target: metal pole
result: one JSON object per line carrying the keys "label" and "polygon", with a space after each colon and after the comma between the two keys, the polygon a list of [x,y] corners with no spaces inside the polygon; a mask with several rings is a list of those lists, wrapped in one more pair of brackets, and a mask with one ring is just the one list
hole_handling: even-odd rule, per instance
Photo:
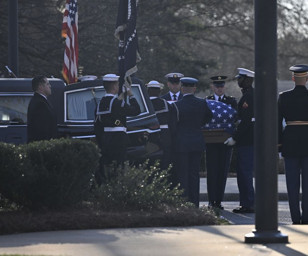
{"label": "metal pole", "polygon": [[19,72],[18,53],[18,0],[8,0],[8,15],[9,19],[8,24],[9,22],[8,31],[8,60],[9,68],[18,76]]}
{"label": "metal pole", "polygon": [[276,78],[277,68],[277,0],[255,0],[255,95],[254,99],[255,103],[255,141],[254,145],[255,149],[255,175],[256,181],[255,185],[256,189],[256,200],[255,229],[252,233],[245,235],[245,243],[288,243],[288,236],[281,234],[278,228],[278,218],[277,169],[277,146],[278,142],[277,135],[277,82]]}

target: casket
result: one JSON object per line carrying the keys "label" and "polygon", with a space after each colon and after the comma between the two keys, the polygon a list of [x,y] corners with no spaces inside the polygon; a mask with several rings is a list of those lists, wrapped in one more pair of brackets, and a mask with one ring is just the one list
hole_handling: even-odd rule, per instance
{"label": "casket", "polygon": [[203,132],[204,138],[206,143],[222,143],[234,133],[235,129],[235,122],[237,118],[237,111],[230,106],[222,102],[217,101],[213,100],[207,100],[208,105],[211,110],[213,114],[213,117],[211,121],[203,127]]}

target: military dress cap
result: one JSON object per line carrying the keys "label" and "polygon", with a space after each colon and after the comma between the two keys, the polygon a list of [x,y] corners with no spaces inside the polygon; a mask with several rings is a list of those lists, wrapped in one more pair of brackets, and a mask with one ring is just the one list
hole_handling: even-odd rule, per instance
{"label": "military dress cap", "polygon": [[192,87],[196,86],[196,85],[198,82],[198,80],[194,78],[190,77],[183,77],[180,79],[182,86],[188,87]]}
{"label": "military dress cap", "polygon": [[167,73],[169,74],[165,75],[165,79],[166,77],[168,81],[172,83],[178,83],[180,82],[180,78],[184,77],[185,76],[181,73]]}
{"label": "military dress cap", "polygon": [[150,82],[146,84],[147,88],[157,88],[162,89],[163,88],[163,84],[158,82],[158,81],[153,80],[151,81]]}
{"label": "military dress cap", "polygon": [[210,78],[213,82],[213,84],[217,87],[223,87],[225,85],[225,81],[227,77],[228,76],[214,76]]}
{"label": "military dress cap", "polygon": [[238,68],[238,75],[235,77],[237,78],[241,76],[254,77],[255,73],[256,72],[243,68]]}
{"label": "military dress cap", "polygon": [[294,76],[297,77],[303,77],[307,76],[308,72],[308,65],[306,64],[299,64],[295,65],[289,68],[290,71],[292,71]]}
{"label": "military dress cap", "polygon": [[119,80],[119,76],[118,76],[114,74],[107,74],[105,75],[104,75],[102,79],[104,80],[102,81],[112,82],[117,81]]}
{"label": "military dress cap", "polygon": [[97,76],[93,75],[84,75],[86,76],[82,76],[77,79],[80,81],[85,81],[96,80],[97,78]]}

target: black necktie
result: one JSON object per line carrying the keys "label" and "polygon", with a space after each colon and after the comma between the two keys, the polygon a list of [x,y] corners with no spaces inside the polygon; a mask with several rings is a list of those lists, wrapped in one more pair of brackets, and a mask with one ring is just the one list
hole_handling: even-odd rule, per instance
{"label": "black necktie", "polygon": [[177,99],[177,98],[176,94],[173,94],[173,100],[176,101]]}
{"label": "black necktie", "polygon": [[222,99],[219,95],[218,101],[222,101]]}

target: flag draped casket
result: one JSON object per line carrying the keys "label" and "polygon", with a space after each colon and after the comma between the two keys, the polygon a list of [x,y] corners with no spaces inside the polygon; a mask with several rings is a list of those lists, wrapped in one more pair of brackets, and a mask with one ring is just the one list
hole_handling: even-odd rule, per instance
{"label": "flag draped casket", "polygon": [[213,117],[211,121],[203,127],[203,132],[206,143],[222,143],[234,133],[235,127],[235,123],[237,116],[237,111],[233,108],[225,103],[213,100],[207,100],[208,105],[211,110],[213,114]]}

